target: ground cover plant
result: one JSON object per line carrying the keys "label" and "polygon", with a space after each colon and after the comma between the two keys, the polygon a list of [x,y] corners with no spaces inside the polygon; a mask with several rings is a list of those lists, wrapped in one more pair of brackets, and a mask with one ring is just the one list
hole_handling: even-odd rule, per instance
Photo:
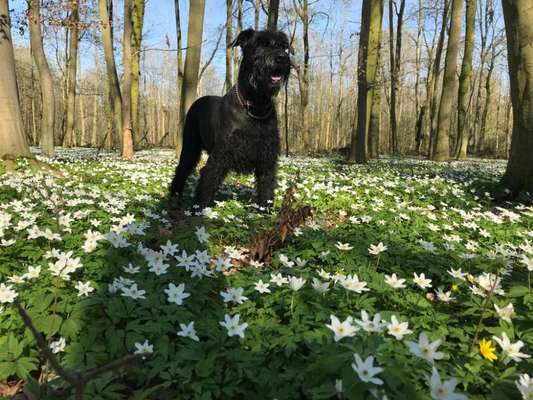
{"label": "ground cover plant", "polygon": [[[57,398],[57,390],[67,386],[44,357],[13,304],[17,301],[27,312],[64,368],[75,370],[94,368],[129,354],[141,353],[145,358],[98,376],[85,387],[85,399],[238,399],[245,397],[271,399],[406,399],[530,399],[533,395],[531,348],[533,344],[533,312],[530,274],[533,269],[533,208],[525,203],[494,202],[490,197],[505,166],[497,161],[435,164],[427,161],[382,159],[364,166],[347,164],[335,159],[288,158],[280,161],[280,183],[272,210],[261,210],[252,203],[253,177],[229,176],[214,206],[201,214],[176,212],[164,196],[176,162],[171,151],[140,151],[131,163],[114,156],[81,149],[60,152],[51,162],[63,176],[37,171],[20,162],[15,173],[0,173],[0,388],[25,387],[28,398]],[[255,262],[248,257],[253,238],[275,227],[276,213],[287,190],[293,186],[296,205],[311,206],[313,217],[294,229],[294,234],[274,250],[270,263]]]}

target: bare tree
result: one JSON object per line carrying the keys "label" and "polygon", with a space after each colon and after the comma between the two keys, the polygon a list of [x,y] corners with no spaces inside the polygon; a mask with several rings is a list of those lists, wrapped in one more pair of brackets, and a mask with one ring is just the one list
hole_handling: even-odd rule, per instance
{"label": "bare tree", "polygon": [[390,105],[390,129],[392,153],[397,155],[398,151],[398,130],[397,126],[398,122],[397,109],[398,101],[397,97],[400,87],[401,51],[402,53],[402,34],[405,6],[405,0],[400,0],[399,10],[395,12],[397,16],[396,45],[394,49],[395,38],[394,40],[394,27],[393,8],[398,10],[398,7],[395,0],[389,0],[389,50],[391,78],[390,81],[391,86]]}
{"label": "bare tree", "polygon": [[78,55],[78,49],[79,39],[78,35],[79,27],[79,2],[76,0],[69,0],[70,15],[68,20],[69,38],[69,45],[67,66],[68,64],[67,85],[66,114],[66,127],[65,136],[63,142],[63,146],[68,147],[72,146],[74,143],[75,129],[75,116],[76,94],[77,69]]}
{"label": "bare tree", "polygon": [[[180,95],[182,91],[183,73],[184,73],[183,69],[182,42],[180,14],[179,0],[175,0],[175,8],[176,30],[177,58],[177,63],[176,67],[177,71],[177,85],[176,89],[177,109],[177,120],[181,122],[180,111]],[[181,150],[182,146],[181,135],[181,124],[177,123],[177,129],[175,143],[176,156],[179,157]]]}
{"label": "bare tree", "polygon": [[361,28],[359,45],[358,66],[358,88],[357,111],[357,124],[352,134],[352,140],[348,157],[348,161],[355,161],[358,163],[365,163],[367,159],[367,153],[368,133],[372,108],[374,87],[376,83],[376,77],[379,60],[379,54],[381,35],[381,30],[383,11],[383,0],[364,0],[362,6]]}
{"label": "bare tree", "polygon": [[510,156],[503,182],[507,187],[515,191],[523,190],[533,194],[533,164],[531,157],[533,149],[533,43],[531,39],[533,35],[533,5],[530,0],[502,0],[507,37],[507,48],[509,71],[509,77],[511,85],[511,96],[513,108],[513,129]]}
{"label": "bare tree", "polygon": [[15,63],[11,33],[11,26],[8,0],[0,0],[0,71],[3,71],[0,75],[0,159],[11,159],[19,157],[32,158],[24,132],[17,88]]}
{"label": "bare tree", "polygon": [[233,48],[230,46],[233,41],[232,29],[233,23],[233,0],[226,0],[226,27],[225,25],[226,33],[226,59],[225,82],[225,89],[227,93],[233,85],[232,71],[233,67]]}
{"label": "bare tree", "polygon": [[197,97],[197,90],[199,69],[200,65],[203,30],[203,22],[205,11],[205,0],[190,0],[189,16],[188,21],[187,47],[181,96],[180,113],[180,126],[182,129],[184,122],[186,113]]}
{"label": "bare tree", "polygon": [[113,35],[112,16],[113,4],[112,0],[99,0],[99,13],[101,22],[102,38],[107,74],[107,81],[109,97],[109,103],[114,123],[114,137],[118,143],[121,143],[122,121],[122,96],[116,66],[113,48]]}
{"label": "bare tree", "polygon": [[123,64],[124,72],[122,94],[122,129],[123,133],[122,148],[122,157],[125,159],[131,159],[133,155],[132,123],[131,119],[132,107],[131,96],[132,74],[132,29],[133,31],[132,22],[133,0],[124,0],[124,19],[123,42]]}
{"label": "bare tree", "polygon": [[277,25],[279,10],[279,0],[270,0],[269,3],[268,14],[267,29],[273,31],[277,29]]}
{"label": "bare tree", "polygon": [[456,159],[466,159],[467,154],[468,140],[467,114],[469,106],[469,101],[471,96],[472,78],[472,62],[475,40],[475,18],[476,14],[477,0],[466,0],[466,19],[465,46],[464,55],[459,83],[459,91],[457,135],[457,143],[455,153]]}
{"label": "bare tree", "polygon": [[140,125],[139,121],[140,117],[140,98],[139,83],[141,71],[140,70],[140,62],[144,16],[145,8],[145,0],[133,0],[132,19],[132,36],[131,40],[132,46],[132,61],[131,104],[131,111],[132,127],[133,133],[137,139],[140,139]]}
{"label": "bare tree", "polygon": [[54,136],[55,114],[55,98],[53,84],[53,80],[43,46],[43,39],[41,31],[41,23],[40,0],[30,0],[28,4],[28,13],[30,37],[33,58],[37,67],[41,89],[41,96],[42,114],[40,130],[40,143],[43,154],[48,157],[53,157],[54,153]]}
{"label": "bare tree", "polygon": [[452,120],[451,116],[453,107],[454,94],[456,90],[457,75],[457,59],[459,47],[461,28],[461,22],[463,10],[463,0],[452,0],[451,23],[446,55],[444,76],[441,99],[438,117],[438,125],[434,141],[434,147],[431,159],[437,161],[442,161],[448,159],[450,154],[449,135]]}

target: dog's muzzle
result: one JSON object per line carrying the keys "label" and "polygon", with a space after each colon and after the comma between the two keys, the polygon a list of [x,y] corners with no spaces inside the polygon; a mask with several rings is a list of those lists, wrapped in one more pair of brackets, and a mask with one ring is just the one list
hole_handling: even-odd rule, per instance
{"label": "dog's muzzle", "polygon": [[290,68],[290,61],[288,56],[284,53],[285,54],[276,56],[275,61],[275,67],[271,74],[271,83],[274,85],[281,85],[285,81],[289,74]]}

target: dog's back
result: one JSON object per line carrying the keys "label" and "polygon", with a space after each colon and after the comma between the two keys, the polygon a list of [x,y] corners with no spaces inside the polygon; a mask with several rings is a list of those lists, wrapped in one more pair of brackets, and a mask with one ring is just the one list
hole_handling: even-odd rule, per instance
{"label": "dog's back", "polygon": [[219,114],[222,101],[222,97],[218,96],[205,96],[196,100],[191,107],[187,114],[183,132],[183,150],[191,149],[190,144],[197,142],[200,147],[200,151],[205,149],[209,154],[215,145],[215,133],[218,127],[217,125],[220,120]]}

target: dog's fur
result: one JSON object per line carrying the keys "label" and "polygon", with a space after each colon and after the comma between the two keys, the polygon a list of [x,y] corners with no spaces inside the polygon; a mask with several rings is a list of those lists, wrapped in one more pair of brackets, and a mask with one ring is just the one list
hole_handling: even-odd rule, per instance
{"label": "dog's fur", "polygon": [[187,113],[183,133],[183,145],[180,158],[170,190],[171,195],[182,197],[186,180],[199,161],[203,149],[210,153],[206,165],[202,168],[193,203],[204,208],[212,202],[219,187],[230,170],[240,173],[249,173],[254,172],[256,180],[256,202],[263,206],[273,199],[276,182],[276,166],[280,147],[276,112],[272,99],[289,77],[290,69],[289,53],[291,49],[286,35],[281,32],[247,30],[240,33],[231,46],[240,46],[243,54],[236,86],[223,96],[205,96],[194,102]]}

